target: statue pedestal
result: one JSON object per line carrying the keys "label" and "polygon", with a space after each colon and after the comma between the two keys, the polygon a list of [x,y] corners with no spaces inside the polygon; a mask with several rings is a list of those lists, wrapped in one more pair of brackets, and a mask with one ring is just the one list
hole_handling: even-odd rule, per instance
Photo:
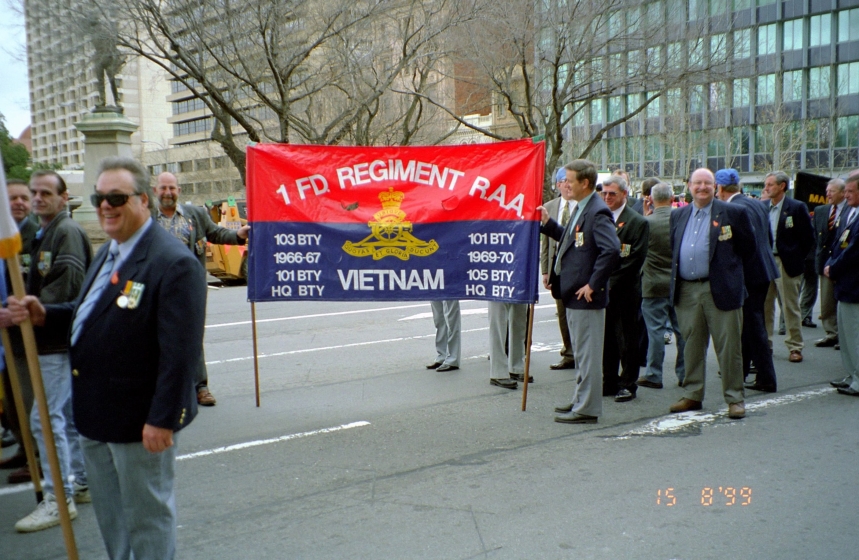
{"label": "statue pedestal", "polygon": [[106,157],[114,156],[133,157],[131,142],[131,135],[138,129],[138,125],[126,118],[119,109],[115,112],[112,107],[100,107],[84,117],[74,125],[85,137],[84,173],[83,192],[73,193],[82,197],[82,204],[74,213],[74,218],[84,227],[94,246],[103,243],[107,238],[99,226],[96,210],[90,202],[90,196],[94,191],[97,178],[97,170],[99,162]]}

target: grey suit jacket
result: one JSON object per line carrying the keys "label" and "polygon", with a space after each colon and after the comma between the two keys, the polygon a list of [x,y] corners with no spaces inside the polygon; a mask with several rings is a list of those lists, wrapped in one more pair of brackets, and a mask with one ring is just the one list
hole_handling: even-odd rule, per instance
{"label": "grey suit jacket", "polygon": [[182,204],[184,215],[192,224],[192,229],[188,244],[205,270],[206,241],[216,244],[237,245],[244,245],[246,240],[238,238],[237,232],[217,225],[213,222],[206,209],[189,204]]}

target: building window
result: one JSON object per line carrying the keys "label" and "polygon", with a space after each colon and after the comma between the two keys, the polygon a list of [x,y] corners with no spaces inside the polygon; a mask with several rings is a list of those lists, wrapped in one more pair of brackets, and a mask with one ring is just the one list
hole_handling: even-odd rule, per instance
{"label": "building window", "polygon": [[709,90],[709,102],[711,110],[719,110],[727,108],[727,88],[725,82],[710,83]]}
{"label": "building window", "polygon": [[641,62],[642,50],[634,50],[628,52],[627,57],[627,76],[632,77],[640,74],[641,70]]}
{"label": "building window", "polygon": [[846,95],[859,94],[859,62],[853,62],[838,65],[838,95]]}
{"label": "building window", "polygon": [[[647,118],[658,118],[661,114],[661,98],[657,97],[647,106],[645,110]],[[654,92],[646,92],[645,95],[648,99]]]}
{"label": "building window", "polygon": [[744,59],[751,56],[751,29],[741,29],[743,30],[734,31],[733,35],[734,41],[733,51],[735,59]]}
{"label": "building window", "polygon": [[645,19],[647,28],[651,30],[661,29],[664,23],[664,9],[662,1],[657,1],[647,4],[645,7]]}
{"label": "building window", "polygon": [[192,134],[209,131],[212,127],[212,118],[208,117],[208,118],[197,119],[180,123],[173,124],[174,132],[174,136],[179,136]]}
{"label": "building window", "polygon": [[621,96],[618,96],[609,98],[608,103],[608,121],[612,122],[619,119],[623,117],[625,113],[623,105],[624,98]]}
{"label": "building window", "polygon": [[590,120],[591,124],[601,124],[604,122],[603,105],[603,99],[597,99],[590,102],[590,106],[591,116]]}
{"label": "building window", "polygon": [[722,15],[726,13],[731,2],[731,0],[710,0],[709,5],[709,14],[712,16],[717,16]]}
{"label": "building window", "polygon": [[726,60],[727,46],[727,38],[726,34],[717,34],[710,37],[710,58],[716,63]]}
{"label": "building window", "polygon": [[768,25],[764,25],[758,28],[757,56],[773,54],[776,52],[776,24],[770,24]]}
{"label": "building window", "polygon": [[829,149],[831,133],[829,119],[812,119],[805,122],[806,134],[806,148],[812,150],[818,150]]}
{"label": "building window", "polygon": [[733,80],[733,96],[732,107],[737,108],[746,107],[750,105],[750,79],[746,78]]}
{"label": "building window", "polygon": [[688,57],[689,61],[692,66],[700,66],[703,64],[704,56],[704,41],[699,37],[698,39],[693,39],[688,42]]}
{"label": "building window", "polygon": [[683,99],[682,90],[678,88],[672,88],[667,91],[665,96],[666,102],[666,115],[682,115],[685,110]]}
{"label": "building window", "polygon": [[836,127],[835,148],[854,148],[859,147],[859,116],[855,115],[836,119]]}
{"label": "building window", "polygon": [[831,67],[825,67],[809,68],[809,99],[828,99],[830,96],[830,83]]}
{"label": "building window", "polygon": [[810,18],[810,40],[809,45],[813,47],[829,45],[831,42],[831,14],[826,14],[817,15]]}
{"label": "building window", "polygon": [[750,8],[753,0],[733,0],[733,9],[736,11]]}
{"label": "building window", "polygon": [[700,85],[695,85],[690,88],[690,113],[699,113],[703,112],[705,104],[704,86]]}
{"label": "building window", "polygon": [[803,48],[803,34],[802,29],[803,19],[796,19],[784,22],[783,33],[783,51],[797,50]]}
{"label": "building window", "polygon": [[765,105],[775,103],[775,74],[766,74],[757,78],[756,105]]}
{"label": "building window", "polygon": [[797,70],[795,71],[788,71],[784,73],[783,80],[783,102],[790,102],[801,101],[802,97],[802,70]]}
{"label": "building window", "polygon": [[703,19],[707,15],[708,1],[706,0],[688,0],[689,14],[689,21],[694,21],[699,19]]}
{"label": "building window", "polygon": [[623,148],[624,138],[615,138],[607,140],[607,163],[611,166],[618,166],[622,164]]}
{"label": "building window", "polygon": [[838,26],[839,24],[838,39],[839,42],[846,42],[851,40],[851,36],[850,29],[855,29],[859,28],[859,8],[855,8],[853,9],[840,11],[838,14]]}

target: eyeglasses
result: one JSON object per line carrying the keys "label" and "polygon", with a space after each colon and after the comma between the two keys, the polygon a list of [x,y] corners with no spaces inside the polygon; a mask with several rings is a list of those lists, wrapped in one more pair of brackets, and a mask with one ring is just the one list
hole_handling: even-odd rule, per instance
{"label": "eyeglasses", "polygon": [[126,204],[131,196],[139,196],[140,193],[125,194],[119,193],[113,193],[107,194],[95,193],[90,196],[91,203],[95,207],[99,207],[103,201],[107,201],[110,207],[117,208]]}
{"label": "eyeglasses", "polygon": [[605,197],[608,197],[619,196],[620,193],[618,192],[606,191],[602,191],[602,195]]}

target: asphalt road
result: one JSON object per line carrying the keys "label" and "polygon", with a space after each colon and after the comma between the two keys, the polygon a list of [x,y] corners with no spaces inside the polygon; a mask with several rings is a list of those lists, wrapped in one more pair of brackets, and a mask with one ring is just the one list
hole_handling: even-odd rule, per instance
{"label": "asphalt road", "polygon": [[[669,365],[664,390],[640,389],[638,399],[621,405],[607,398],[599,425],[575,426],[553,423],[552,406],[570,399],[575,371],[549,371],[560,347],[553,302],[545,293],[536,308],[531,372],[537,380],[529,389],[527,411],[521,412],[522,390],[513,392],[488,385],[486,304],[463,301],[463,361],[461,371],[438,373],[424,368],[434,357],[432,320],[427,302],[257,304],[261,407],[255,408],[250,310],[244,287],[210,290],[206,351],[211,387],[218,406],[201,409],[196,421],[179,435],[178,491],[179,559],[348,559],[587,558],[697,559],[716,558],[857,558],[853,536],[859,517],[853,484],[859,473],[858,400],[836,394],[827,382],[843,375],[838,351],[813,348],[823,329],[803,329],[807,345],[804,364],[789,364],[782,336],[775,339],[779,394],[747,393],[747,419],[728,421],[712,350],[703,412],[679,416],[666,413],[681,394]],[[0,560],[65,558],[60,528],[29,535],[16,534],[12,525],[35,505],[31,489],[7,486],[4,472],[0,482]],[[106,559],[91,506],[83,505],[73,526],[81,559]],[[676,345],[670,345],[666,361],[672,364]]]}

